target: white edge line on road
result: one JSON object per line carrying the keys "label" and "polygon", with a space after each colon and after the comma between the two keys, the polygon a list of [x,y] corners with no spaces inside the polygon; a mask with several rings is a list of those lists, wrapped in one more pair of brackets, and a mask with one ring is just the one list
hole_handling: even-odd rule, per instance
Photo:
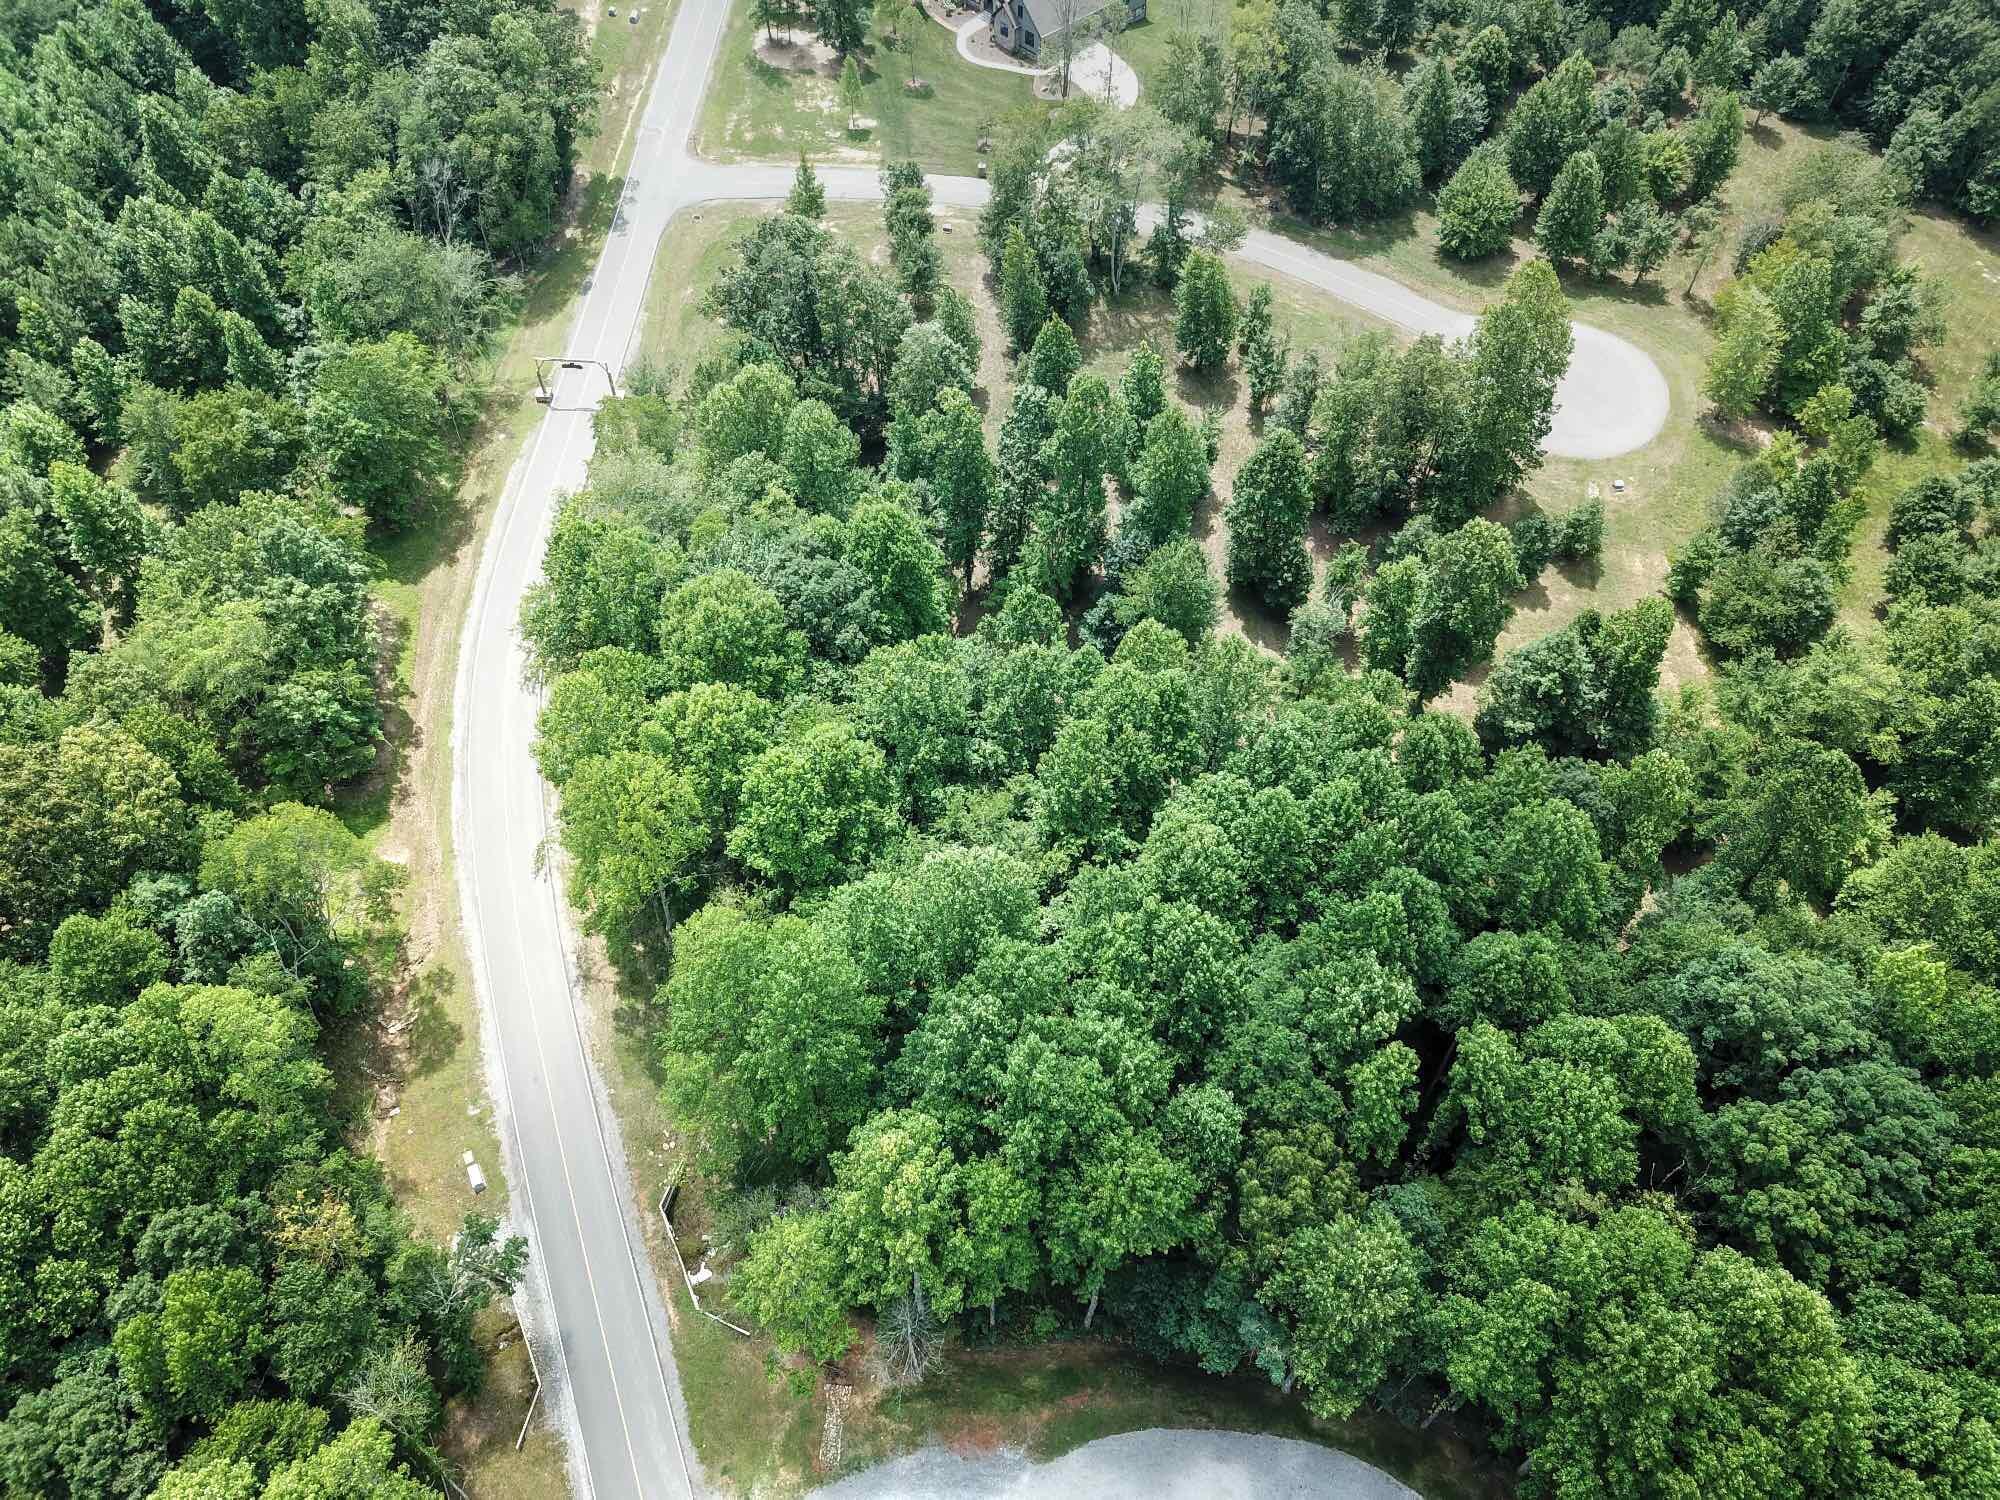
{"label": "white edge line on road", "polygon": [[532,1253],[529,1275],[540,1288],[541,1298],[528,1298],[528,1304],[545,1310],[555,1334],[548,1342],[555,1377],[550,1407],[573,1415],[559,1423],[578,1500],[591,1500],[594,1490],[586,1446],[574,1424],[573,1395],[529,1176],[520,1153],[516,1107],[501,1040],[476,879],[472,840],[467,840],[470,757],[464,753],[477,641],[490,605],[492,576],[514,518],[521,509],[526,476],[534,468],[549,427],[545,417],[530,448],[509,476],[500,506],[490,527],[462,628],[451,740],[453,762],[452,821],[462,922],[471,958],[486,1071],[498,1079],[504,1118],[497,1122],[505,1173],[511,1190],[519,1186]]}

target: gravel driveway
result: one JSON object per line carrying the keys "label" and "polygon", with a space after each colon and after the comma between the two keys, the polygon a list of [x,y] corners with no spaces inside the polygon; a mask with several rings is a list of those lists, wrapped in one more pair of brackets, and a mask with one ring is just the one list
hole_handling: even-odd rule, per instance
{"label": "gravel driveway", "polygon": [[814,1492],[815,1500],[1097,1500],[1418,1500],[1417,1493],[1371,1465],[1338,1451],[1297,1440],[1231,1432],[1153,1429],[1101,1439],[1050,1462],[1037,1464],[1009,1451],[966,1460],[936,1446],[877,1466]]}

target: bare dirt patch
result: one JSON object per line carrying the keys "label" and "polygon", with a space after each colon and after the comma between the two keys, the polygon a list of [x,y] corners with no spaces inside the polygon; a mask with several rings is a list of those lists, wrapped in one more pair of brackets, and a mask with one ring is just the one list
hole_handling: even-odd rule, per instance
{"label": "bare dirt patch", "polygon": [[838,55],[834,48],[807,32],[788,30],[780,30],[767,35],[759,32],[753,48],[757,60],[782,71],[837,76],[840,70]]}
{"label": "bare dirt patch", "polygon": [[987,1416],[968,1420],[951,1433],[947,1445],[950,1451],[961,1457],[974,1457],[996,1452],[1003,1444],[1004,1430],[998,1418]]}

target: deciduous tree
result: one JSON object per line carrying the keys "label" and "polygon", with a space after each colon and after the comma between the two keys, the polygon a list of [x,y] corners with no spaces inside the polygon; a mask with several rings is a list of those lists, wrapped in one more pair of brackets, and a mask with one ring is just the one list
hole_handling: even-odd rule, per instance
{"label": "deciduous tree", "polygon": [[1287,613],[1306,597],[1312,582],[1312,566],[1304,544],[1311,499],[1303,447],[1287,429],[1269,433],[1237,475],[1228,512],[1228,580],[1232,587],[1254,590],[1275,612]]}
{"label": "deciduous tree", "polygon": [[1601,173],[1595,156],[1586,150],[1571,156],[1556,177],[1536,221],[1535,236],[1537,245],[1551,261],[1580,260],[1587,254],[1604,220]]}
{"label": "deciduous tree", "polygon": [[1437,203],[1439,243],[1448,254],[1464,259],[1476,259],[1497,252],[1509,242],[1514,224],[1520,213],[1520,192],[1508,170],[1504,152],[1497,143],[1486,143],[1475,149],[1439,192]]}
{"label": "deciduous tree", "polygon": [[1198,372],[1214,369],[1226,361],[1237,324],[1238,306],[1221,261],[1212,255],[1197,251],[1188,257],[1175,290],[1176,320],[1174,341],[1183,359]]}
{"label": "deciduous tree", "polygon": [[1000,271],[1002,321],[1012,349],[1017,352],[1029,350],[1049,315],[1047,289],[1039,266],[1025,236],[1017,224],[1007,229]]}
{"label": "deciduous tree", "polygon": [[738,822],[727,839],[730,855],[771,878],[797,888],[814,888],[864,866],[890,830],[893,795],[882,753],[842,720],[827,720],[763,752],[747,767],[741,789]]}

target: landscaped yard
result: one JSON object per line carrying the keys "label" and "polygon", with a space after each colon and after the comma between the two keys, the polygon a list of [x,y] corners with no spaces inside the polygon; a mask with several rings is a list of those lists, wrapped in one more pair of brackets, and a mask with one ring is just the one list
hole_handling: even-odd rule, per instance
{"label": "landscaped yard", "polygon": [[[725,334],[700,311],[701,291],[730,256],[733,244],[756,218],[778,211],[776,205],[718,204],[704,210],[664,242],[645,319],[644,351],[667,366],[685,369]],[[996,440],[1012,387],[1011,371],[973,215],[940,209],[937,214],[948,277],[971,298],[981,322],[983,353],[980,375],[988,436]],[[1172,362],[1174,309],[1170,297],[1134,274],[1121,300],[1094,305],[1080,337],[1086,368],[1115,381],[1147,338]],[[1218,513],[1228,494],[1228,481],[1258,441],[1234,365],[1204,377],[1181,368],[1175,372],[1173,392],[1190,408],[1222,414],[1222,442],[1215,468],[1216,490],[1196,523],[1219,577],[1226,538]],[[1356,333],[1389,325],[1287,278],[1273,276],[1276,320],[1300,349],[1336,350]],[[886,238],[878,207],[848,204],[831,206],[826,221],[867,256],[886,260]],[[1274,647],[1283,645],[1271,622],[1248,612],[1230,615],[1226,624]],[[1240,297],[1263,278],[1240,266],[1232,269]],[[1333,538],[1322,531],[1313,541],[1322,557],[1331,550]]]}
{"label": "landscaped yard", "polygon": [[[1768,208],[1783,174],[1813,145],[1832,137],[1771,118],[1746,134],[1741,164],[1726,188],[1721,244],[1701,267],[1679,254],[1646,286],[1573,274],[1564,279],[1576,316],[1645,348],[1666,374],[1674,413],[1658,438],[1635,453],[1610,461],[1549,460],[1498,518],[1510,519],[1529,503],[1555,515],[1583,501],[1594,484],[1607,507],[1604,554],[1596,566],[1551,570],[1521,596],[1498,645],[1501,653],[1562,625],[1587,608],[1616,609],[1661,591],[1672,552],[1705,523],[1709,503],[1762,434],[1709,421],[1699,387],[1710,348],[1707,302],[1727,275],[1742,225]],[[934,46],[941,65],[918,65],[934,87],[930,98],[912,97],[901,85],[908,58],[885,48],[878,73],[864,68],[872,125],[850,133],[842,128],[833,69],[792,73],[754,57],[747,8],[735,15],[703,116],[702,149],[721,156],[912,157],[934,170],[971,171],[979,127],[1030,96],[1025,80],[973,68],[958,59],[942,26],[918,45]],[[1474,311],[1493,300],[1514,265],[1533,252],[1525,219],[1510,253],[1467,266],[1437,253],[1434,217],[1421,207],[1379,224],[1347,229],[1314,229],[1267,200],[1230,189],[1268,227],[1391,276],[1446,304]],[[1886,451],[1860,489],[1867,506],[1842,615],[1853,629],[1873,626],[1886,556],[1880,542],[1890,499],[1915,479],[1964,462],[1942,436],[1990,338],[1980,319],[1959,315],[1927,362],[1935,380],[1930,425],[1913,445]],[[1916,213],[1902,254],[1943,277],[1960,308],[1972,307],[2000,281],[1995,240],[1942,213]],[[1170,344],[1171,310],[1159,294],[1144,292],[1095,311],[1084,343],[1088,360],[1115,373],[1143,336]],[[1298,348],[1315,347],[1328,356],[1365,316],[1279,279],[1280,320]],[[1214,22],[1211,0],[1168,0],[1114,42],[1144,81],[1157,74],[1175,26]],[[1225,442],[1216,472],[1218,498],[1253,439],[1232,374],[1206,384],[1182,375],[1180,395],[1193,406],[1226,408]],[[756,210],[717,209],[698,241],[690,276],[662,281],[691,309],[720,253],[722,226]],[[1691,628],[1678,625],[1661,673],[1666,688],[1707,675]],[[968,235],[945,243],[953,279],[970,292],[985,269]],[[834,216],[869,249],[880,249],[880,228],[871,209]],[[649,346],[685,367],[683,341],[665,339],[659,305],[648,310]],[[992,428],[1005,408],[1004,373],[987,413]],[[1268,622],[1237,620],[1267,642],[1280,639]],[[1206,537],[1219,564],[1222,534],[1212,527]],[[1472,694],[1462,687],[1450,701],[1469,708]],[[1321,553],[1333,539],[1315,535]]]}
{"label": "landscaped yard", "polygon": [[911,158],[930,170],[971,176],[979,164],[978,141],[986,128],[1012,111],[1037,107],[1027,76],[975,66],[958,56],[953,33],[934,19],[906,25],[898,46],[873,37],[855,58],[862,85],[862,105],[851,120],[840,100],[840,63],[807,32],[766,34],[753,24],[747,5],[735,5],[703,106],[695,142],[699,154],[717,160],[808,158],[847,161]]}
{"label": "landscaped yard", "polygon": [[[1746,134],[1740,164],[1725,189],[1722,242],[1702,267],[1677,254],[1646,287],[1622,277],[1598,282],[1578,272],[1563,279],[1577,319],[1618,334],[1652,355],[1667,377],[1673,411],[1663,432],[1644,449],[1610,461],[1548,460],[1526,486],[1528,498],[1553,514],[1579,502],[1594,481],[1607,507],[1603,557],[1595,568],[1547,570],[1538,587],[1526,591],[1499,639],[1500,654],[1566,623],[1585,608],[1616,609],[1661,590],[1671,552],[1706,522],[1709,504],[1761,435],[1750,429],[1727,429],[1709,419],[1700,386],[1712,341],[1706,317],[1708,301],[1731,273],[1736,238],[1747,221],[1772,209],[1778,184],[1800,157],[1832,136],[1773,119]],[[1890,502],[1903,488],[1928,474],[1958,468],[1966,461],[1945,438],[1964,393],[1995,338],[1985,319],[1971,314],[2000,287],[2000,239],[1933,209],[1914,213],[1900,253],[1946,281],[1957,315],[1948,318],[1947,338],[1924,359],[1934,381],[1928,424],[1912,445],[1886,448],[1858,490],[1868,508],[1857,538],[1841,618],[1851,629],[1873,628],[1887,555],[1881,543]],[[1525,220],[1509,253],[1467,266],[1437,252],[1435,217],[1419,209],[1382,224],[1347,230],[1314,229],[1261,199],[1244,199],[1266,226],[1397,279],[1441,302],[1475,312],[1492,301],[1513,266],[1534,253]],[[1679,622],[1662,669],[1663,689],[1707,675],[1693,632]],[[1473,695],[1462,685],[1447,701],[1469,709]],[[1626,480],[1626,491],[1613,491],[1612,478]]]}
{"label": "landscaped yard", "polygon": [[[1696,408],[1707,334],[1697,315],[1661,293],[1661,318],[1648,320],[1647,292],[1619,297],[1586,281],[1572,287],[1579,317],[1621,332],[1652,352],[1667,372],[1676,414],[1660,437],[1637,454],[1611,461],[1550,460],[1528,486],[1532,502],[1556,515],[1581,502],[1593,481],[1608,503],[1605,561],[1595,569],[1546,572],[1538,585],[1522,593],[1502,649],[1557,627],[1588,606],[1614,610],[1660,590],[1669,550],[1700,526],[1708,496],[1718,488],[1739,452],[1723,437],[1681,417]],[[731,242],[753,218],[776,210],[774,206],[714,205],[667,237],[645,322],[644,348],[654,357],[684,370],[722,334],[699,310],[700,291],[729,256]],[[1228,499],[1230,478],[1258,441],[1234,365],[1208,377],[1177,371],[1175,394],[1192,408],[1222,413],[1222,441],[1211,499],[1196,523],[1219,574],[1227,541],[1220,514]],[[1172,355],[1172,300],[1135,276],[1121,301],[1094,306],[1082,337],[1086,366],[1115,379],[1144,338]],[[970,295],[981,315],[986,351],[981,372],[989,433],[997,435],[1011,386],[996,313],[972,217],[940,211],[941,243],[952,282]],[[1344,342],[1358,332],[1387,326],[1356,309],[1282,276],[1271,276],[1277,321],[1297,350],[1317,349],[1329,365]],[[1352,256],[1456,305],[1475,309],[1512,265],[1482,267],[1472,282],[1434,263],[1424,281],[1410,272],[1406,242]],[[879,209],[840,204],[829,211],[829,222],[868,256],[886,254]],[[1233,609],[1226,624],[1277,650],[1283,647],[1283,628],[1251,605]],[[1691,630],[1677,635],[1667,665],[1676,680],[1699,672]],[[1329,555],[1338,538],[1321,525],[1310,539],[1319,561]],[[1265,277],[1237,264],[1231,270],[1240,296]],[[1614,478],[1627,481],[1623,495],[1612,491]]]}

